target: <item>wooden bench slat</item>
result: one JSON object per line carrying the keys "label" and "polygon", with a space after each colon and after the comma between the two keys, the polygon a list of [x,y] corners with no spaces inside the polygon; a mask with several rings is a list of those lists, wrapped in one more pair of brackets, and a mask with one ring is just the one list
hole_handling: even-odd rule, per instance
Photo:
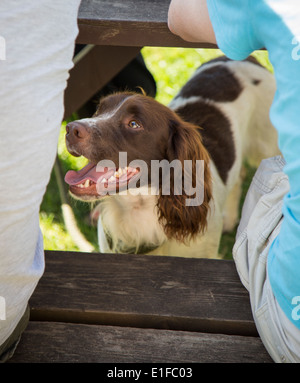
{"label": "wooden bench slat", "polygon": [[175,362],[180,363],[203,362],[203,363],[218,362],[254,362],[265,363],[272,362],[258,337],[252,337],[232,336],[216,334],[193,333],[180,331],[128,328],[105,326],[62,323],[31,322],[22,337],[18,347],[10,363],[55,362],[68,362],[79,363],[83,362],[106,363],[138,363],[142,362],[161,363]]}
{"label": "wooden bench slat", "polygon": [[239,280],[233,261],[135,255],[97,254],[70,252],[46,251],[46,270],[30,301],[32,320],[65,321],[79,323],[90,323],[139,327],[146,327],[247,335],[257,335],[251,312],[248,293]]}
{"label": "wooden bench slat", "polygon": [[79,34],[77,40],[78,43],[86,44],[87,43],[101,45],[145,46],[180,47],[215,48],[215,45],[206,43],[189,43],[176,36],[169,31],[167,24],[167,17],[170,0],[139,0],[138,3],[133,0],[124,0],[116,2],[112,2],[109,0],[82,0],[79,10],[78,17]]}

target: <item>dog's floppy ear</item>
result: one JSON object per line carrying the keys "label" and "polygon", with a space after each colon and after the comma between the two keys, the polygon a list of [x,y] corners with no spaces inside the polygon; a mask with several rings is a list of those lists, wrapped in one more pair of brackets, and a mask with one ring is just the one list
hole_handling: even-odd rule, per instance
{"label": "dog's floppy ear", "polygon": [[200,134],[196,126],[185,122],[174,113],[174,118],[169,121],[169,139],[167,149],[167,158],[169,162],[176,160],[181,166],[178,171],[178,165],[173,172],[171,167],[170,188],[169,196],[163,193],[163,179],[160,189],[157,206],[158,208],[158,218],[164,229],[166,235],[169,239],[174,238],[181,242],[186,242],[205,230],[207,226],[207,217],[209,210],[209,202],[212,197],[212,193],[211,176],[209,166],[209,155],[202,143]]}

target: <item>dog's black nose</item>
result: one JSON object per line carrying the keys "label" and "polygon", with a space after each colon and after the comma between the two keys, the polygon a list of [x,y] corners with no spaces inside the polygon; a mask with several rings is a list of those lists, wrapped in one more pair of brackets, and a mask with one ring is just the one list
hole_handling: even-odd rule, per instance
{"label": "dog's black nose", "polygon": [[79,140],[84,140],[89,134],[88,128],[84,126],[84,125],[77,121],[72,121],[66,125],[66,135],[68,140],[73,140],[71,141],[75,142]]}

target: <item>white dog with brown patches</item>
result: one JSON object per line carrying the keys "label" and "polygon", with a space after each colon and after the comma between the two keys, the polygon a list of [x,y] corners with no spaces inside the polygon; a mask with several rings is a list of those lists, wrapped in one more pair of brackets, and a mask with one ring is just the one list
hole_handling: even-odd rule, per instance
{"label": "white dog with brown patches", "polygon": [[[241,190],[243,161],[247,160],[252,165],[257,166],[262,159],[278,154],[276,131],[269,120],[269,111],[275,92],[274,76],[252,58],[238,63],[222,57],[201,66],[173,100],[168,108],[146,96],[132,93],[119,93],[108,96],[101,100],[96,113],[92,118],[75,121],[67,124],[66,145],[71,154],[85,156],[91,162],[79,172],[69,171],[65,179],[70,186],[70,192],[76,198],[87,201],[101,201],[96,209],[100,212],[98,226],[100,252],[143,253],[189,257],[218,257],[218,248],[222,232],[234,229],[238,219]],[[158,193],[151,193],[151,179],[141,182],[143,173],[140,167],[120,165],[120,152],[126,152],[128,162],[142,159],[150,171],[154,161],[166,160],[170,162],[177,158],[183,165],[185,160],[191,161],[193,186],[196,180],[194,173],[197,161],[202,160],[204,165],[203,192],[202,204],[195,206],[187,206],[188,193],[176,194],[172,185],[174,174],[170,177],[170,195],[163,195],[161,180],[157,186]],[[109,159],[116,167],[98,167],[98,162]],[[127,188],[133,185],[136,193],[129,193]],[[140,180],[140,184],[132,181]]]}

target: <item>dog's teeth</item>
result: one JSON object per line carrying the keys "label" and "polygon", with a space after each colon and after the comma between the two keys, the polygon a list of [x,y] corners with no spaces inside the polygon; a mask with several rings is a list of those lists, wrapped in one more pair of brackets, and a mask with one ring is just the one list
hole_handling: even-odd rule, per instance
{"label": "dog's teeth", "polygon": [[90,181],[88,180],[86,180],[84,184],[84,187],[89,187],[90,185]]}
{"label": "dog's teeth", "polygon": [[127,166],[126,168],[122,169],[124,168],[119,168],[116,172],[115,170],[114,177],[119,178],[127,171]]}

